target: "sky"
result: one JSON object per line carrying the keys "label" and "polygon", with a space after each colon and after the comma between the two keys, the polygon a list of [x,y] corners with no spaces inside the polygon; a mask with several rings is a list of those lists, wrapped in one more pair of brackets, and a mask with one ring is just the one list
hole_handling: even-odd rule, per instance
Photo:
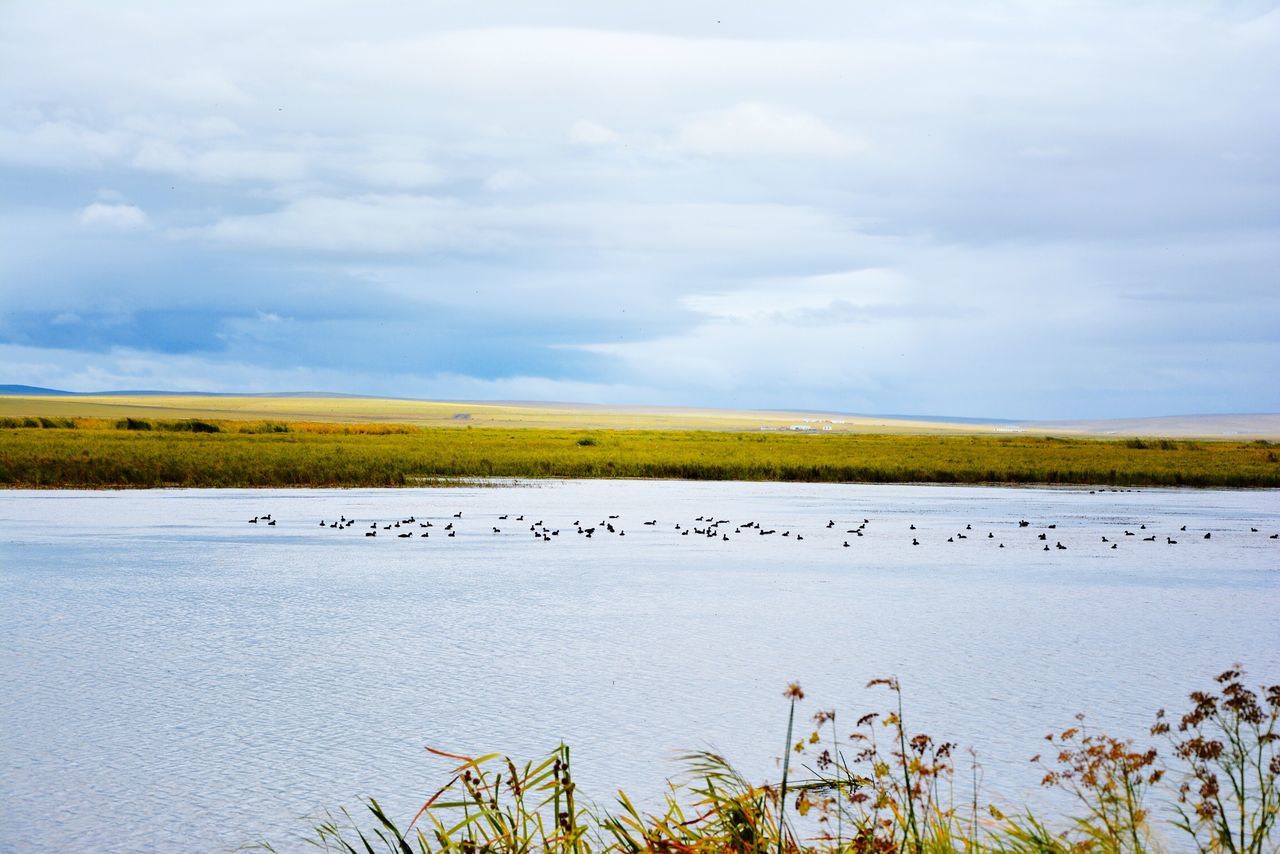
{"label": "sky", "polygon": [[84,391],[119,389],[345,393],[445,399],[562,401],[1045,419],[1280,411],[1280,14],[1266,2],[796,2],[154,3],[3,0],[0,4],[0,381]]}

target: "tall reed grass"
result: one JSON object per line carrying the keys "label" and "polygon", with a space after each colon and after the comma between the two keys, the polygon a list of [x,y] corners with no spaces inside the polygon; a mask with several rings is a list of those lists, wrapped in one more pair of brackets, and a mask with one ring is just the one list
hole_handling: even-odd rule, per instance
{"label": "tall reed grass", "polygon": [[[571,769],[569,748],[562,744],[541,762],[521,764],[497,753],[472,757],[429,750],[456,763],[445,780],[413,816],[399,824],[371,797],[355,815],[345,810],[327,814],[313,827],[309,841],[322,849],[350,854],[454,852],[809,852],[861,854],[955,854],[959,852],[1037,852],[1059,854],[1184,851],[1262,854],[1278,850],[1280,684],[1249,689],[1238,665],[1218,676],[1212,689],[1192,693],[1190,710],[1172,718],[1159,711],[1151,731],[1169,753],[1090,730],[1081,717],[1069,728],[1046,736],[1047,752],[1031,759],[1044,767],[1043,785],[1066,792],[1077,809],[1051,818],[983,802],[975,759],[968,782],[957,780],[956,745],[911,730],[904,719],[902,691],[896,679],[876,679],[867,686],[889,691],[889,710],[860,717],[850,733],[838,728],[835,712],[818,710],[809,734],[792,743],[796,709],[804,694],[796,683],[787,688],[787,736],[781,783],[750,782],[722,756],[703,751],[685,756],[683,782],[672,784],[656,810],[641,809],[621,790],[611,808],[600,808],[578,791]],[[791,760],[802,766],[803,775],[788,781]]]}

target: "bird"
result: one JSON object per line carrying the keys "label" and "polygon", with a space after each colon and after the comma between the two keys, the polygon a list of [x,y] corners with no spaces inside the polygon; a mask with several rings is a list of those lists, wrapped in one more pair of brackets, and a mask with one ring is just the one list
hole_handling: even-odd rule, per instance
{"label": "bird", "polygon": [[1204,535],[1203,539],[1207,539],[1205,540],[1211,539],[1211,533],[1207,531]]}

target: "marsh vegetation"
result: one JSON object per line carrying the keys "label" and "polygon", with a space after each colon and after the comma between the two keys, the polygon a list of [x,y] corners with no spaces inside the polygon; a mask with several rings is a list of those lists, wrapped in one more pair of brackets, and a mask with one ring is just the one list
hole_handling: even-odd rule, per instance
{"label": "marsh vegetation", "polygon": [[1029,760],[1045,769],[1041,785],[1062,792],[1070,812],[1053,818],[985,800],[977,754],[911,729],[905,718],[901,686],[895,679],[874,679],[867,687],[888,690],[889,709],[848,721],[833,710],[817,710],[797,738],[793,725],[804,693],[796,683],[786,689],[787,725],[779,782],[749,782],[725,757],[706,751],[684,756],[685,774],[646,811],[620,790],[611,809],[598,806],[577,790],[568,747],[562,744],[541,762],[519,764],[500,753],[470,757],[428,748],[429,753],[455,762],[442,784],[411,818],[398,823],[372,797],[356,815],[344,810],[320,818],[311,841],[326,850],[349,852],[575,852],[850,852],[854,854],[999,851],[1071,854],[1190,850],[1258,854],[1275,850],[1275,827],[1280,808],[1280,685],[1250,687],[1238,665],[1216,676],[1212,688],[1191,693],[1189,709],[1178,716],[1156,711],[1147,745],[1092,730],[1082,714],[1067,728],[1046,735],[1044,751]]}
{"label": "marsh vegetation", "polygon": [[1108,440],[1022,436],[809,435],[753,432],[423,428],[408,425],[188,419],[168,420],[11,417],[0,423],[0,484],[12,487],[140,487],[391,486],[420,485],[462,478],[642,478],[803,482],[1065,484],[1117,486],[1280,487],[1280,460],[1276,446],[1266,441]]}

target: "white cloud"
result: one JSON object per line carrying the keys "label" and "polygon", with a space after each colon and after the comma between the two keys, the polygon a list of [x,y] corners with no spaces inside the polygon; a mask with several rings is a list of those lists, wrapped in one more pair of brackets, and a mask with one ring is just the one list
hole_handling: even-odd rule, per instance
{"label": "white cloud", "polygon": [[485,189],[495,192],[503,192],[520,190],[529,188],[535,185],[536,181],[529,175],[521,170],[513,169],[501,169],[492,173],[484,180]]}
{"label": "white cloud", "polygon": [[95,202],[80,210],[77,218],[83,225],[120,230],[132,230],[144,227],[148,221],[146,214],[139,208],[133,205]]}
{"label": "white cloud", "polygon": [[183,232],[178,236],[195,235],[226,243],[341,253],[354,252],[390,253],[427,251],[444,247],[477,245],[482,239],[494,241],[500,236],[495,232],[484,232],[464,208],[453,201],[426,196],[406,195],[367,195],[353,198],[307,197],[290,202],[272,213],[226,217],[206,228]]}
{"label": "white cloud", "polygon": [[147,140],[139,147],[132,164],[139,169],[168,173],[201,181],[220,183],[240,181],[282,183],[303,179],[308,173],[308,162],[303,154],[290,150],[264,148],[254,149],[214,149],[191,153],[166,140]]}
{"label": "white cloud", "polygon": [[615,131],[596,122],[580,118],[571,125],[569,133],[569,139],[573,144],[581,146],[598,146],[614,144],[621,141],[622,136]]}
{"label": "white cloud", "polygon": [[677,149],[697,154],[739,156],[764,155],[782,156],[847,157],[864,151],[868,145],[860,138],[836,130],[815,116],[805,112],[759,103],[744,103],[731,108],[702,115],[686,123],[677,134],[674,145]]}

